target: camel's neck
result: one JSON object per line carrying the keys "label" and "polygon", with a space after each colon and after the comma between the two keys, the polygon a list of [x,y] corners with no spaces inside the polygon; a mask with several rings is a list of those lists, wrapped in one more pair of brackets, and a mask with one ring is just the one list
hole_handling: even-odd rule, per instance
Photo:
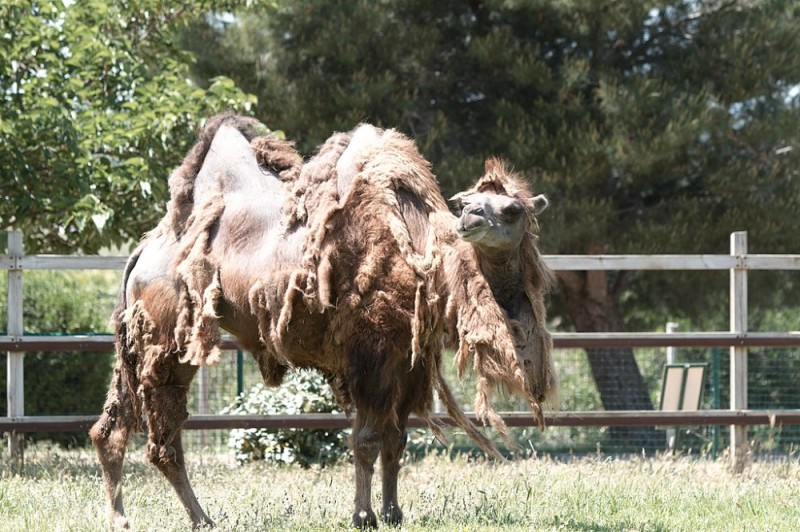
{"label": "camel's neck", "polygon": [[479,248],[476,249],[479,259],[480,268],[489,285],[498,304],[513,318],[518,314],[519,308],[525,298],[521,272],[521,267],[519,254],[517,249],[505,252],[485,252]]}

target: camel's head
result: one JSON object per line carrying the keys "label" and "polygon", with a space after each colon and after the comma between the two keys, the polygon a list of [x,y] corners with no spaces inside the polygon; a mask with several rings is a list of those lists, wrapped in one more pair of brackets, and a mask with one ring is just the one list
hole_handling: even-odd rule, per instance
{"label": "camel's head", "polygon": [[450,198],[451,209],[458,218],[456,229],[462,239],[485,251],[508,251],[518,248],[526,234],[539,229],[535,217],[547,207],[548,203],[544,195],[531,196],[519,182],[509,174],[502,162],[496,159],[488,159],[486,163],[486,173],[473,187]]}
{"label": "camel's head", "polygon": [[525,397],[543,425],[542,403],[555,393],[557,380],[550,353],[552,345],[545,323],[544,295],[555,279],[537,250],[538,226],[537,215],[548,205],[545,196],[531,194],[522,179],[507,170],[504,164],[495,158],[486,161],[486,172],[471,189],[453,196],[450,201],[457,218],[455,229],[462,240],[472,245],[482,279],[468,287],[469,299],[477,302],[480,312],[466,304],[459,320],[463,335],[458,357],[460,372],[471,359],[479,377],[476,411],[496,427],[503,427],[502,422],[491,406],[492,388],[502,384],[508,391]]}

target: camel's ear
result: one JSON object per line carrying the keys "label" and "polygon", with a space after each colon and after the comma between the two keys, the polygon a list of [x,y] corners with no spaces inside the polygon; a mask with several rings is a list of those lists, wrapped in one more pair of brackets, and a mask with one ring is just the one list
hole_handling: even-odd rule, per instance
{"label": "camel's ear", "polygon": [[501,173],[505,173],[504,164],[502,160],[496,157],[490,157],[485,160],[484,166],[485,174]]}
{"label": "camel's ear", "polygon": [[465,192],[460,192],[449,198],[447,202],[451,212],[456,216],[460,216],[461,212],[462,212],[464,203],[463,199],[465,196]]}
{"label": "camel's ear", "polygon": [[549,206],[549,202],[544,194],[541,194],[534,197],[529,200],[529,207],[534,214],[534,215],[538,215],[543,211]]}

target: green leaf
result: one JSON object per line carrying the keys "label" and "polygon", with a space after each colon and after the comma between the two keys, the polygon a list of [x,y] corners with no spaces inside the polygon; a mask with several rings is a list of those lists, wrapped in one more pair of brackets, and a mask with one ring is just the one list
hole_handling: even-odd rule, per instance
{"label": "green leaf", "polygon": [[[3,199],[0,203],[0,220],[15,219],[26,236],[26,252],[91,252],[121,240],[136,241],[163,211],[169,193],[164,181],[195,140],[194,127],[213,112],[228,108],[241,110],[252,106],[255,99],[240,91],[230,78],[218,78],[213,92],[187,80],[193,56],[173,43],[176,26],[200,13],[160,2],[111,3],[98,0],[75,2],[44,2],[32,7],[29,2],[4,3],[0,9],[0,35],[13,35],[14,39],[0,39],[0,64],[14,67],[17,82],[3,76],[7,67],[0,66],[0,84],[6,92],[0,103],[0,135],[7,147],[0,155],[0,173],[3,177]],[[227,11],[230,3],[204,0],[192,8]],[[42,238],[43,234],[58,235],[58,238]]]}

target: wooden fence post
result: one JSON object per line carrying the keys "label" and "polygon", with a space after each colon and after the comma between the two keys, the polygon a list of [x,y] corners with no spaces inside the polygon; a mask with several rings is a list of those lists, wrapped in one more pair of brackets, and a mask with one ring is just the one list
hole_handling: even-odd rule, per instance
{"label": "wooden fence post", "polygon": [[[667,449],[670,454],[674,452],[677,439],[677,428],[671,427],[666,429],[666,437]],[[666,349],[666,364],[677,364],[677,348],[673,346],[668,346]],[[671,334],[676,332],[680,324],[673,322],[666,322],[665,333]]]}
{"label": "wooden fence post", "polygon": [[[12,264],[8,272],[8,300],[7,333],[9,337],[20,338],[23,334],[22,260],[23,248],[21,231],[10,231],[8,235],[8,253],[12,260]],[[7,414],[9,418],[24,416],[23,352],[8,352],[7,363]],[[24,461],[23,447],[24,443],[23,434],[12,430],[9,434],[8,448],[9,452],[9,464],[12,471],[21,471]]]}
{"label": "wooden fence post", "polygon": [[[739,334],[747,334],[748,324],[747,246],[747,232],[733,232],[731,236],[731,255],[736,257],[736,267],[730,270],[730,331]],[[730,410],[747,409],[747,347],[733,345],[730,349]],[[730,445],[731,467],[736,473],[744,470],[749,449],[746,426],[740,425],[732,425],[730,429]]]}

